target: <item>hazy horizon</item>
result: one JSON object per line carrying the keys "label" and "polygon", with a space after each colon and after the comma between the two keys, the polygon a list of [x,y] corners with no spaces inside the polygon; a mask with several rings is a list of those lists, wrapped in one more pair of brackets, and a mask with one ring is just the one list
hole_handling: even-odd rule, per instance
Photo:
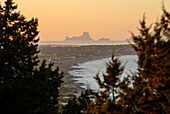
{"label": "hazy horizon", "polygon": [[[14,0],[15,3],[18,4],[18,9],[27,19],[31,19],[33,17],[37,17],[39,20],[39,27],[38,25],[39,31],[40,41],[64,41],[66,36],[72,37],[75,36],[80,36],[84,32],[89,32],[91,37],[95,40],[102,38],[108,38],[111,40],[125,40],[130,37],[129,30],[137,34],[137,28],[139,25],[139,21],[145,12],[146,16],[147,24],[150,24],[156,21],[158,17],[160,17],[162,13],[161,9],[163,0],[105,0],[47,0],[49,1],[41,0]],[[170,11],[170,0],[164,0],[164,5],[168,12]],[[2,4],[5,0],[1,0]]]}

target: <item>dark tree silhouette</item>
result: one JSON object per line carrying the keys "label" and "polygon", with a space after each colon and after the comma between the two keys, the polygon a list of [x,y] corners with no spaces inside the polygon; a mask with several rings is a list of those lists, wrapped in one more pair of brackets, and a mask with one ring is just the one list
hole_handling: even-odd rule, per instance
{"label": "dark tree silhouette", "polygon": [[58,98],[59,90],[58,90],[62,83],[61,78],[63,77],[63,73],[60,73],[57,67],[54,71],[52,68],[53,64],[46,65],[45,60],[39,68],[38,66],[39,60],[37,55],[39,52],[37,48],[38,47],[37,42],[40,40],[37,38],[38,32],[37,28],[38,24],[38,19],[33,18],[29,21],[22,15],[18,12],[16,12],[17,6],[12,0],[6,0],[4,6],[0,5],[0,112],[5,114],[8,113],[12,114],[23,113],[56,113],[58,110]]}
{"label": "dark tree silhouette", "polygon": [[77,99],[75,95],[72,99],[69,99],[68,104],[65,106],[63,108],[62,114],[84,114],[84,110],[88,109],[87,108],[87,103],[88,105],[91,101],[89,95],[89,93],[86,89],[86,91],[81,93],[81,94]]}

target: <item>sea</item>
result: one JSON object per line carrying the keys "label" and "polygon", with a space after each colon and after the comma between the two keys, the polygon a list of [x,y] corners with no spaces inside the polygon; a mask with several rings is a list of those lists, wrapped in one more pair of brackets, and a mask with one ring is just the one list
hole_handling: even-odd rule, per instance
{"label": "sea", "polygon": [[[95,91],[99,90],[99,87],[94,77],[97,73],[101,79],[102,80],[103,80],[102,75],[105,74],[106,74],[106,70],[107,64],[105,64],[112,60],[110,59],[112,58],[105,58],[103,59],[95,60],[82,63],[77,64],[76,66],[72,66],[72,68],[75,68],[75,70],[71,70],[70,69],[69,74],[75,77],[74,80],[76,80],[75,84],[76,83],[82,83],[82,88],[95,90]],[[136,72],[138,67],[137,62],[138,58],[137,55],[125,55],[121,56],[117,56],[117,57],[122,64],[120,65],[125,66],[124,72],[120,76],[120,80],[123,80],[124,76],[125,78],[126,76]]]}

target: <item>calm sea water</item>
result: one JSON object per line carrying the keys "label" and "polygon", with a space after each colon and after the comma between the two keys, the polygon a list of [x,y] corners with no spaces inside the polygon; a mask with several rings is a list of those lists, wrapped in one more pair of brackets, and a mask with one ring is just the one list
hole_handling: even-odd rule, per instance
{"label": "calm sea water", "polygon": [[[96,60],[83,63],[81,63],[76,66],[71,66],[74,68],[80,68],[78,69],[69,71],[69,74],[75,76],[76,83],[81,83],[85,84],[81,87],[84,88],[90,88],[94,90],[98,90],[99,88],[99,87],[95,79],[94,80],[94,76],[98,73],[99,73],[99,75],[102,79],[102,74],[106,72],[106,63],[112,59],[110,58],[103,58],[105,59]],[[129,74],[131,74],[131,71],[134,72],[137,70],[137,59],[138,61],[137,55],[126,55],[118,57],[120,61],[125,67],[125,69],[122,75],[121,76],[121,80]]]}
{"label": "calm sea water", "polygon": [[41,45],[123,45],[130,44],[126,41],[117,41],[103,42],[71,42],[57,41],[39,41],[38,44]]}

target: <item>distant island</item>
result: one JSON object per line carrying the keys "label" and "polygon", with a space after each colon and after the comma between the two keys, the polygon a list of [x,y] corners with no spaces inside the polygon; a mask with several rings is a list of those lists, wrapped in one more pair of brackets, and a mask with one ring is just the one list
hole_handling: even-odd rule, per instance
{"label": "distant island", "polygon": [[89,34],[89,32],[83,32],[83,34],[79,36],[75,36],[71,37],[66,36],[65,40],[61,41],[41,41],[40,40],[39,45],[57,45],[55,44],[60,45],[125,45],[130,44],[126,41],[122,40],[123,41],[119,40],[111,40],[108,38],[101,38],[97,40],[94,40]]}
{"label": "distant island", "polygon": [[84,33],[80,36],[74,36],[71,38],[70,39],[67,35],[65,41],[66,42],[110,42],[110,39],[108,38],[102,38],[98,40],[93,40],[89,34],[89,32],[82,32]]}
{"label": "distant island", "polygon": [[78,36],[72,36],[74,37],[70,38],[67,36],[65,40],[66,41],[72,41],[70,42],[75,41],[79,41],[77,42],[84,41],[82,42],[86,41],[84,42],[91,41],[95,41],[90,37],[89,32],[83,32],[83,34],[82,35],[77,37]]}
{"label": "distant island", "polygon": [[108,42],[112,41],[108,38],[102,38],[98,40],[96,41],[98,42]]}

